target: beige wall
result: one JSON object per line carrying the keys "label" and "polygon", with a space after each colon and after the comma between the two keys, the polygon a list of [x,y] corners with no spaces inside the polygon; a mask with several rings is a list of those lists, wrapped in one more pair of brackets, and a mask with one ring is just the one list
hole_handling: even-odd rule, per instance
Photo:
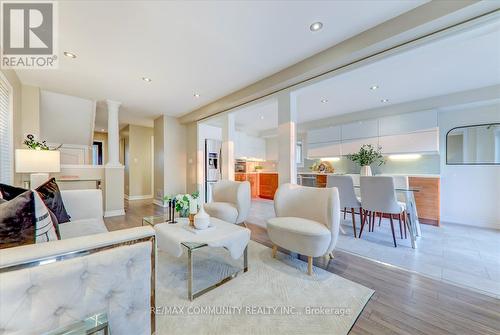
{"label": "beige wall", "polygon": [[177,118],[166,116],[162,116],[154,120],[155,148],[155,162],[154,166],[155,184],[155,199],[159,203],[163,203],[162,199],[166,195],[174,195],[186,192],[186,168],[187,164],[186,143],[186,127],[180,124]]}
{"label": "beige wall", "polygon": [[129,130],[128,142],[125,142],[125,150],[126,154],[128,145],[128,155],[125,160],[127,162],[127,157],[129,167],[128,176],[128,193],[129,197],[138,196],[151,196],[153,193],[151,186],[152,182],[152,140],[150,139],[154,136],[153,128],[140,126],[130,125]]}
{"label": "beige wall", "polygon": [[198,150],[197,137],[198,139],[197,128],[197,122],[193,122],[186,125],[186,157],[187,159],[186,164],[187,168],[186,175],[186,190],[188,193],[192,193],[198,190],[197,180],[198,180],[197,172]]}
{"label": "beige wall", "polygon": [[22,85],[22,129],[21,129],[23,138],[28,134],[33,134],[36,138],[40,138],[40,90],[38,87],[26,85]]}

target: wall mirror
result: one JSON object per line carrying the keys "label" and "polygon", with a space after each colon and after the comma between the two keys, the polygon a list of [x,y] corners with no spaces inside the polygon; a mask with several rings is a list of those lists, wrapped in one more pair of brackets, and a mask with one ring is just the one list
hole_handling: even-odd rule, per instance
{"label": "wall mirror", "polygon": [[447,133],[446,140],[446,163],[449,165],[500,165],[500,123],[487,124],[458,127],[452,129]]}

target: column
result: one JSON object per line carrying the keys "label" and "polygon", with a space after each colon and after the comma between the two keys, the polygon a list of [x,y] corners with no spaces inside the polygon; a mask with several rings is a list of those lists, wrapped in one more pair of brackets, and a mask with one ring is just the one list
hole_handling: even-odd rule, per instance
{"label": "column", "polygon": [[290,92],[283,92],[278,95],[278,166],[279,184],[288,183],[296,184],[297,182],[296,149],[296,130],[297,108],[296,96]]}
{"label": "column", "polygon": [[121,104],[122,103],[110,100],[106,100],[108,112],[108,159],[107,166],[121,166],[119,159],[119,109]]}
{"label": "column", "polygon": [[230,113],[225,115],[222,129],[222,137],[223,141],[222,146],[221,164],[222,172],[222,179],[234,180],[234,151],[235,129],[235,114]]}
{"label": "column", "polygon": [[110,100],[106,100],[108,111],[108,161],[105,167],[104,198],[105,217],[117,216],[125,214],[124,207],[124,167],[119,161],[119,108],[122,103]]}

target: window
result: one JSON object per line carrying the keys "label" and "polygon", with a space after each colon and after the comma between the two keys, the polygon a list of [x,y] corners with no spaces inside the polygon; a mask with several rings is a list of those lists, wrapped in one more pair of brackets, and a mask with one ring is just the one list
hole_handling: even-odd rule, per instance
{"label": "window", "polygon": [[11,94],[12,90],[9,84],[0,72],[0,183],[13,184],[13,120]]}
{"label": "window", "polygon": [[301,167],[302,167],[304,163],[303,158],[303,147],[302,142],[297,142],[296,147],[296,164]]}

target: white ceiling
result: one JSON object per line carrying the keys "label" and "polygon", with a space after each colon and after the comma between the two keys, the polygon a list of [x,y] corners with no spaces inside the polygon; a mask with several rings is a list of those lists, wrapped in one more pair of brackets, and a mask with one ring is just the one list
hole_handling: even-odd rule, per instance
{"label": "white ceiling", "polygon": [[[59,70],[35,71],[17,71],[22,83],[39,86],[47,90],[96,100],[111,99],[123,102],[120,122],[146,123],[150,125],[153,118],[163,114],[179,116],[237,90],[370,28],[420,5],[428,0],[402,1],[358,1],[113,1],[59,1],[59,52],[68,51],[78,54],[76,59],[61,57]],[[316,21],[323,21],[324,27],[320,32],[310,32],[309,25]],[[149,84],[140,79],[145,75],[153,81]],[[96,128],[104,128],[106,124],[97,124]],[[194,92],[201,94],[200,98],[193,97]]]}
{"label": "white ceiling", "polygon": [[[297,91],[298,111],[298,123],[322,119],[344,114],[412,101],[500,84],[500,19],[491,24],[439,40],[381,60],[309,86]],[[237,112],[237,123],[247,122],[253,115],[264,114],[267,121],[277,119],[277,105],[268,103],[265,110],[257,106],[254,111],[251,106],[244,110],[245,116]],[[276,124],[264,122],[252,124],[252,131],[271,129],[277,127],[277,120]],[[379,85],[378,90],[370,90],[371,85]],[[389,103],[382,103],[381,99],[389,99]],[[322,103],[321,99],[327,99],[328,103]]]}

